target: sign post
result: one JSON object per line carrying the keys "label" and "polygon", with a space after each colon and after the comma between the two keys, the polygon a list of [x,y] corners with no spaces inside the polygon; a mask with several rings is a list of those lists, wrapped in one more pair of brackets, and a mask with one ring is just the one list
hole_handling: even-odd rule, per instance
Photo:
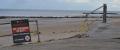
{"label": "sign post", "polygon": [[38,42],[40,42],[40,34],[39,30],[38,21],[36,19],[35,23],[36,21],[37,32],[38,38]]}
{"label": "sign post", "polygon": [[20,44],[19,43],[27,42],[31,42],[31,39],[29,25],[29,21],[26,19],[22,20],[15,20],[11,21],[12,30],[13,36],[13,43],[18,44],[16,43]]}

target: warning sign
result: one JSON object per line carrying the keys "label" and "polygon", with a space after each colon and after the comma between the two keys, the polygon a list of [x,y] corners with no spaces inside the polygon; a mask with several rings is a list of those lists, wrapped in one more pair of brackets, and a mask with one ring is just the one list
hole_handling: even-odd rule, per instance
{"label": "warning sign", "polygon": [[11,21],[12,30],[13,36],[13,42],[16,43],[29,42],[31,41],[30,31],[29,26],[29,22],[26,18],[25,20],[15,20]]}

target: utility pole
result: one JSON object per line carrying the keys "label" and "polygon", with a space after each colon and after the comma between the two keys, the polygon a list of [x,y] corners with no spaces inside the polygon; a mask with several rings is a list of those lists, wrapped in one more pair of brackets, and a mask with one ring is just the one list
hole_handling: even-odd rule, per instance
{"label": "utility pole", "polygon": [[105,3],[103,6],[103,23],[106,23],[107,21],[107,5]]}

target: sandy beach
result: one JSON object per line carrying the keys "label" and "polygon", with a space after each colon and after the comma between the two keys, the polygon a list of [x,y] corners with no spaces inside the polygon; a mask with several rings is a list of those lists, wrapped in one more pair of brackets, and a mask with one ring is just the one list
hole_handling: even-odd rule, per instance
{"label": "sandy beach", "polygon": [[[39,32],[43,33],[41,34],[45,34],[58,33],[67,33],[76,32],[80,32],[80,22],[83,21],[84,21],[84,19],[80,19],[79,17],[78,19],[76,18],[71,19],[73,18],[66,19],[68,18],[61,18],[63,19],[59,18],[51,19],[47,18],[49,19],[45,18],[46,19],[42,18],[44,19],[39,18],[41,19],[28,19],[31,20],[38,20],[39,24],[38,22],[39,28]],[[12,34],[11,29],[11,24],[6,24],[8,25],[0,25],[0,36],[5,35],[7,35]],[[29,23],[30,26],[31,34],[36,34],[36,23],[34,22],[29,22],[30,24]],[[6,23],[11,21],[11,20],[15,20],[13,19],[8,19],[10,20],[7,19],[3,20],[1,20],[1,23]]]}
{"label": "sandy beach", "polygon": [[[55,40],[67,38],[74,36],[78,34],[82,34],[80,31],[80,23],[84,21],[84,19],[76,18],[67,18],[69,19],[65,18],[61,18],[49,19],[50,18],[46,19],[40,19],[42,18],[38,19],[28,19],[31,20],[38,20],[39,24],[38,23],[39,28],[39,32],[41,32],[40,37],[40,39],[42,42],[51,40]],[[0,36],[3,36],[3,37],[0,38],[2,40],[4,41],[0,41],[0,44],[4,46],[6,46],[13,45],[12,36],[4,36],[5,35],[12,35],[11,28],[11,24],[7,24],[9,25],[2,25],[0,26],[1,28],[0,29],[1,33],[0,31]],[[38,36],[37,38],[36,26],[36,23],[34,22],[29,22],[31,34],[32,39],[32,43],[36,43],[38,39],[37,40]],[[3,21],[5,20],[1,20],[1,23],[4,23],[2,21],[6,22],[10,22],[10,21],[15,19],[11,19],[7,20]],[[3,39],[7,39],[7,41],[5,40]]]}
{"label": "sandy beach", "polygon": [[[78,21],[80,20],[67,20],[67,22],[70,21],[73,23],[67,23],[65,22],[66,20],[63,22],[62,23],[63,19],[62,21],[54,22],[53,21],[49,23],[50,22],[45,22],[45,20],[43,24],[41,21],[41,26],[38,27],[40,28],[44,28],[44,31],[39,30],[43,33],[40,36],[40,38],[42,42],[43,43],[36,43],[37,39],[37,36],[36,35],[32,36],[32,41],[33,43],[17,46],[10,46],[8,45],[12,45],[12,36],[4,37],[0,38],[1,42],[0,40],[1,45],[1,46],[5,46],[0,48],[2,49],[0,50],[15,50],[19,48],[19,50],[41,50],[39,49],[44,50],[61,50],[59,49],[64,50],[75,50],[73,49],[80,50],[78,49],[87,50],[99,50],[97,49],[101,50],[99,49],[106,50],[106,49],[109,50],[107,49],[112,50],[118,50],[120,49],[119,45],[120,47],[119,42],[120,42],[119,39],[116,39],[120,37],[120,29],[119,24],[120,22],[118,18],[108,18],[107,21],[109,22],[105,23],[102,23],[102,21],[96,21],[94,22],[92,21],[92,24],[91,23],[91,22],[87,22],[90,23],[91,25],[89,25],[90,27],[89,26],[89,31],[85,33],[89,35],[89,37],[82,38],[74,37],[73,36],[77,35],[78,34],[82,34],[78,31],[76,31],[78,29],[79,30],[78,26],[79,28],[80,26],[79,27],[80,23]],[[75,31],[70,31],[73,29],[73,30],[76,29]],[[65,29],[64,29],[60,27],[65,27]],[[89,19],[90,21],[93,20],[93,19]],[[58,28],[58,31],[55,31],[56,30],[57,30]],[[54,33],[52,32],[54,31],[55,32]],[[73,38],[69,38],[71,37],[73,37]],[[30,23],[33,24],[35,23]],[[6,44],[4,45],[1,44]],[[34,26],[33,28],[35,28]],[[47,29],[48,27],[49,29]],[[51,29],[49,28],[53,28]],[[60,28],[59,30],[58,27],[59,28]],[[52,31],[52,29],[54,30]],[[55,24],[56,23],[58,24]],[[45,24],[47,25],[44,25]],[[73,26],[75,27],[72,27]],[[64,32],[65,31],[67,32]],[[8,40],[5,40],[6,39]],[[5,41],[7,42],[4,42]]]}
{"label": "sandy beach", "polygon": [[[0,48],[3,50],[8,50],[6,49],[14,50],[18,48],[24,50],[36,49],[37,50],[41,49],[44,50],[57,50],[55,49],[60,50],[58,49],[67,50],[65,49],[74,50],[72,49],[80,50],[78,49],[87,50],[96,50],[96,48],[99,48],[103,50],[109,49],[110,50],[114,49],[115,50],[119,50],[119,41],[120,40],[116,39],[120,37],[120,29],[119,24],[120,26],[119,22],[120,24],[119,18],[108,18],[107,21],[109,22],[105,23],[102,23],[102,21],[99,21],[103,19],[99,19],[97,22],[95,18],[93,19],[89,18],[88,20],[88,24],[89,28],[88,32],[83,33],[89,35],[89,37],[85,37],[79,38],[73,37],[79,34],[84,34],[80,32],[80,25],[83,20],[84,22],[84,19],[78,19],[80,18],[75,19],[56,19],[52,20],[44,19],[45,20],[40,19],[38,20],[39,22],[39,31],[41,32],[40,37],[40,39],[42,43],[36,43],[38,39],[36,38],[38,38],[36,34],[35,33],[36,29],[35,24],[34,22],[30,23],[30,28],[32,28],[31,31],[32,37],[31,35],[32,39],[32,41],[29,45],[29,43],[24,44],[26,45],[18,46],[13,46],[12,48],[13,43],[12,38],[12,36],[1,37],[0,40],[1,40],[0,43]],[[32,19],[31,19],[29,20],[34,20]],[[45,47],[48,46],[50,47]],[[63,46],[65,47],[62,47]]]}

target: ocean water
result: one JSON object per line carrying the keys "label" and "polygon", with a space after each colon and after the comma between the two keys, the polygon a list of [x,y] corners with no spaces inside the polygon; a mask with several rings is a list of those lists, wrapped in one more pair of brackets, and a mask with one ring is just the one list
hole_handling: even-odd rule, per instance
{"label": "ocean water", "polygon": [[0,10],[0,16],[45,16],[43,17],[47,16],[47,17],[51,16],[55,17],[53,16],[58,17],[71,16],[81,16],[82,14],[82,12],[80,11],[74,10],[76,11],[71,10],[73,11],[65,10]]}
{"label": "ocean water", "polygon": [[[67,16],[71,17],[76,16],[84,16],[86,15],[82,13],[89,13],[92,11],[88,11],[74,10],[34,10],[20,9],[0,9],[0,16],[26,16],[27,17],[32,16],[36,17],[40,16],[47,17],[63,17]],[[118,13],[116,14],[107,14],[107,16],[120,16],[120,11],[107,11],[110,13]],[[102,16],[102,14],[91,14],[88,16]],[[100,13],[98,12],[102,13],[102,11],[97,11],[94,13]]]}

